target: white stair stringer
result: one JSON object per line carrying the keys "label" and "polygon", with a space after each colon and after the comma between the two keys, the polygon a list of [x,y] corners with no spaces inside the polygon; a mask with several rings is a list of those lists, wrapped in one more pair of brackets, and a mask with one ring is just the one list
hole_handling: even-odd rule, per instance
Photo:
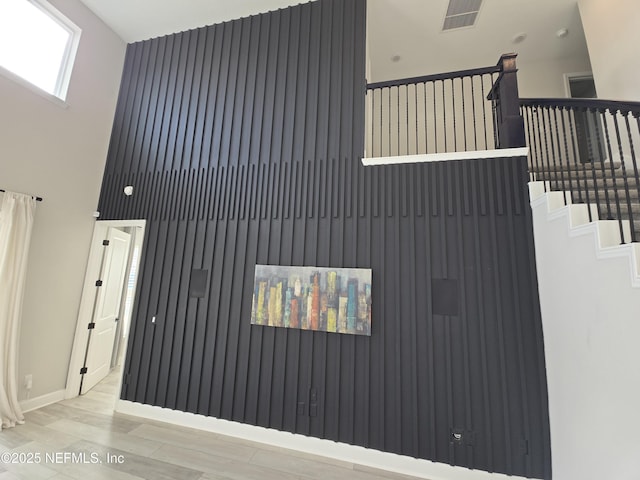
{"label": "white stair stringer", "polygon": [[[576,237],[590,234],[594,236],[596,257],[600,259],[628,257],[630,267],[630,279],[633,287],[640,288],[640,242],[621,244],[620,223],[616,220],[597,220],[589,221],[589,207],[591,211],[591,219],[598,219],[597,206],[593,204],[573,204],[569,192],[550,191],[548,182],[529,182],[530,202],[532,208],[546,208],[547,218],[551,220],[563,217],[567,219],[569,236]],[[623,219],[622,224],[623,231],[626,238],[630,238],[630,226],[629,221]]]}

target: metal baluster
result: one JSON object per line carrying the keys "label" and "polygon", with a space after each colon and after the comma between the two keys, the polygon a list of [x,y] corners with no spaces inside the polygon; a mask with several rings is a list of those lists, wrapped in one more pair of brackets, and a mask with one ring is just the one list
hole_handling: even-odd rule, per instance
{"label": "metal baluster", "polygon": [[451,82],[451,86],[452,106],[453,128],[453,132],[454,150],[452,151],[456,152],[457,150],[457,139],[456,120],[457,114],[456,116],[455,101],[455,89],[454,80],[452,77]]}
{"label": "metal baluster", "polygon": [[[598,151],[598,157],[603,177],[603,187],[607,210],[607,219],[613,219],[611,208],[609,193],[609,189],[607,183],[606,172],[604,163],[604,159],[602,159],[602,155],[603,151],[600,136],[598,133],[596,136]],[[597,180],[595,174],[595,168],[594,164],[595,156],[591,160],[592,165],[593,179],[596,193],[596,197],[598,194],[598,189]],[[599,111],[595,109],[589,109],[588,111],[593,115],[594,127],[597,133],[598,118],[595,114]],[[591,147],[590,135],[587,135],[590,153],[592,152]],[[609,157],[610,162],[612,162],[611,154]]]}
{"label": "metal baluster", "polygon": [[415,107],[415,155],[419,154],[418,135],[418,85],[414,83]]}
{"label": "metal baluster", "polygon": [[388,156],[392,156],[392,150],[391,152],[392,143],[391,126],[392,122],[391,117],[391,87],[389,87],[388,92]]}
{"label": "metal baluster", "polygon": [[442,80],[442,103],[443,111],[444,133],[444,152],[448,151],[447,135],[446,120],[446,110],[445,89],[445,80]]}
{"label": "metal baluster", "polygon": [[428,116],[427,109],[428,111],[427,104],[427,93],[426,82],[423,83],[424,95],[424,116],[425,144],[425,154],[429,154],[428,145],[428,137],[427,122]]}
{"label": "metal baluster", "polygon": [[478,150],[477,143],[477,123],[476,114],[475,99],[475,95],[474,80],[475,76],[471,76],[471,93],[472,103],[473,125],[474,150]]}
{"label": "metal baluster", "polygon": [[466,117],[465,106],[464,83],[464,78],[466,77],[461,77],[461,83],[462,105],[462,117],[463,127],[464,147],[464,151],[467,151],[467,142]]}
{"label": "metal baluster", "polygon": [[368,157],[376,157],[373,151],[374,139],[374,134],[375,116],[376,108],[375,90],[367,90],[371,95],[371,106],[370,110],[371,124],[370,138],[369,147],[369,152]]}
{"label": "metal baluster", "polygon": [[[550,189],[553,189],[551,184],[552,176],[549,153],[547,132],[545,118],[545,109],[547,112],[547,118],[548,116],[548,107],[542,107],[542,121],[543,119],[542,126],[543,124],[542,133],[544,138],[545,152],[545,157],[547,162],[545,180],[548,180]],[[555,186],[555,190],[557,190],[557,181]]]}
{"label": "metal baluster", "polygon": [[536,165],[536,181],[542,180],[546,192],[546,185],[544,182],[543,174],[542,153],[539,137],[538,106],[530,106],[529,116],[530,116],[532,134],[533,138],[533,143],[535,147]]}
{"label": "metal baluster", "polygon": [[[499,113],[497,106],[500,101],[498,88],[494,93],[494,99],[492,102],[492,115],[494,134],[494,148],[499,148],[500,143],[499,134],[499,121],[498,117]],[[495,84],[494,74],[491,74],[491,80],[492,88]]]}
{"label": "metal baluster", "polygon": [[380,142],[380,147],[379,154],[378,156],[382,157],[383,155],[383,89],[379,89],[380,95],[380,128],[379,132]]}
{"label": "metal baluster", "polygon": [[[554,170],[556,171],[556,182],[557,178],[558,167],[556,159],[560,159],[560,165],[559,169],[561,181],[561,190],[563,194],[563,200],[565,205],[567,205],[566,190],[565,182],[564,177],[564,167],[562,164],[562,158],[560,150],[560,144],[558,124],[557,113],[557,109],[555,106],[553,109],[553,121],[555,129],[555,143],[552,133],[552,150]],[[569,187],[572,199],[573,197],[571,187],[571,182]],[[557,152],[556,149],[556,144],[557,146]]]}
{"label": "metal baluster", "polygon": [[[631,240],[632,242],[635,235],[635,230],[633,220],[632,208],[629,189],[624,155],[621,140],[621,138],[618,120],[618,111],[616,109],[615,113],[610,111],[613,115],[616,136],[621,164],[622,175],[624,187],[627,211],[629,217]],[[619,113],[626,117],[629,113],[620,111]],[[622,238],[622,243],[625,243],[624,238]],[[620,219],[622,222],[622,215]]]}
{"label": "metal baluster", "polygon": [[409,100],[409,85],[405,86],[405,101],[406,131],[406,154],[408,155],[410,154],[409,143],[409,111],[408,113],[409,106],[408,108]]}
{"label": "metal baluster", "polygon": [[[571,197],[572,203],[575,199],[573,193],[572,167],[570,163],[570,155],[568,146],[565,116],[566,109],[561,107],[561,112],[562,134],[564,141],[564,147],[565,157],[567,161]],[[578,169],[575,170],[576,176],[576,184],[578,191],[578,203],[583,203],[582,192],[579,176],[580,176]],[[575,156],[574,159],[575,162]]]}
{"label": "metal baluster", "polygon": [[543,108],[540,106],[538,106],[533,113],[535,114],[536,125],[535,129],[537,132],[540,157],[541,168],[538,173],[540,176],[544,186],[544,191],[546,192],[550,190],[550,181],[547,187],[548,179],[548,174],[545,168],[545,163],[544,165],[545,158],[543,148],[542,138],[541,133],[542,129],[540,125],[540,117],[541,117]]}
{"label": "metal baluster", "polygon": [[[584,184],[584,191],[587,201],[590,223],[594,220],[591,211],[591,198],[590,200],[588,173],[586,163],[582,162],[580,156],[580,152],[578,146],[578,125],[576,119],[576,112],[580,112],[581,116],[585,113],[576,108],[572,108],[570,113],[574,114],[568,118],[572,120],[571,125],[571,132],[573,149],[573,153],[578,171],[582,177]],[[595,220],[602,218],[602,210],[600,206],[600,197],[598,189],[594,189],[596,212],[599,216]],[[587,150],[591,152],[591,137],[587,135]],[[593,174],[593,162],[589,162],[591,170],[595,186],[595,177]],[[574,132],[574,122],[576,127]]]}
{"label": "metal baluster", "polygon": [[[618,219],[621,243],[625,243],[624,239],[623,222],[621,213],[620,200],[618,192],[617,180],[616,178],[612,151],[608,125],[605,114],[607,110],[605,109],[600,110],[601,118],[604,124],[606,145],[609,158],[610,169],[612,176],[612,183],[615,202],[617,221]],[[609,112],[613,117],[616,114],[610,110]],[[622,157],[620,161],[623,161]]]}
{"label": "metal baluster", "polygon": [[538,181],[538,170],[539,172],[537,153],[537,148],[535,140],[535,135],[532,117],[533,106],[525,106],[523,109],[524,117],[526,121],[527,131],[527,143],[530,147],[529,152],[529,157],[530,181]]}
{"label": "metal baluster", "polygon": [[[576,169],[582,177],[584,184],[586,200],[588,207],[588,217],[590,222],[594,220],[592,214],[588,184],[587,177],[587,171],[584,163],[579,162],[579,153],[577,147],[578,138],[577,137],[577,131],[574,127],[576,110],[573,108],[568,108],[569,116],[568,115],[569,121],[570,131],[574,161],[576,164]],[[595,200],[598,217],[600,216],[600,207],[599,203],[598,190],[595,188]]]}
{"label": "metal baluster", "polygon": [[487,101],[484,88],[484,79],[486,75],[481,75],[481,87],[482,101],[483,123],[482,121],[484,131],[485,149],[489,149],[488,144],[487,130],[486,115],[486,105]]}
{"label": "metal baluster", "polygon": [[438,146],[437,125],[437,121],[438,115],[437,117],[436,102],[436,87],[437,81],[433,81],[433,105],[434,117],[433,115],[434,121],[434,136],[435,152],[433,153],[438,153]]}
{"label": "metal baluster", "polygon": [[[640,133],[640,112],[632,112],[625,115],[625,120],[629,142],[635,181],[636,186],[638,194],[638,203],[640,203],[640,179],[635,152],[635,149],[631,129],[629,119],[629,115],[632,114],[636,119],[638,123]],[[640,241],[639,240],[637,232],[635,235],[632,235],[632,242]],[[635,219],[632,211],[632,214],[630,220],[633,223]],[[640,213],[638,217],[640,220]]]}
{"label": "metal baluster", "polygon": [[400,141],[400,86],[396,86],[396,105],[397,127],[397,151],[396,156],[400,156],[401,152]]}

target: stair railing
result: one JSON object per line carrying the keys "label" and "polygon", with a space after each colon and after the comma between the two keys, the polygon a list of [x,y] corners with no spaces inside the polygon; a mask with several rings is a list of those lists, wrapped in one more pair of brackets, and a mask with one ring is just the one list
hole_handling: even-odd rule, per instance
{"label": "stair railing", "polygon": [[372,83],[367,85],[367,112],[365,156],[369,158],[496,149],[498,143],[496,130],[494,126],[494,104],[487,96],[501,72],[500,65],[482,68]]}
{"label": "stair railing", "polygon": [[640,103],[587,99],[520,99],[520,106],[525,125],[526,140],[529,147],[529,168],[532,180],[544,181],[545,190],[569,192],[564,196],[565,203],[584,203],[594,207],[587,208],[590,221],[599,219],[618,220],[621,243],[636,242],[640,240],[640,179],[636,154],[640,138]]}
{"label": "stair railing", "polygon": [[600,219],[617,220],[622,243],[640,241],[640,183],[636,155],[640,141],[640,103],[582,99],[520,99],[518,94],[516,54],[504,54],[496,66],[367,84],[366,158],[499,149],[529,146],[529,168],[532,180],[543,180],[546,189],[568,192],[564,198],[565,203],[586,203],[590,221]]}

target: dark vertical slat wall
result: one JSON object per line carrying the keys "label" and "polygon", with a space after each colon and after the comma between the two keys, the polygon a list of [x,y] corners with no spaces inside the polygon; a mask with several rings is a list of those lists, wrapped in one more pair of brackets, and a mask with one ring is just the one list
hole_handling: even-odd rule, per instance
{"label": "dark vertical slat wall", "polygon": [[[365,0],[321,0],[313,3],[129,45],[100,203],[101,219],[143,218],[148,220],[141,279],[125,367],[131,378],[123,393],[123,399],[304,434],[477,469],[550,479],[550,453],[542,333],[535,280],[531,224],[526,195],[526,160],[505,159],[365,168],[361,166],[364,138]],[[249,325],[255,263],[373,268],[373,321],[371,337],[333,334]],[[434,314],[433,281],[456,287],[457,315]],[[204,297],[189,296],[193,269],[206,276]],[[131,184],[136,190],[132,197],[122,195],[122,187]]]}

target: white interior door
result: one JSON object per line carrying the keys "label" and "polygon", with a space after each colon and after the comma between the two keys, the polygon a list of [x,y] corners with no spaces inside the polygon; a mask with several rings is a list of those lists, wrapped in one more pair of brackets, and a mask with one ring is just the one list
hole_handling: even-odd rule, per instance
{"label": "white interior door", "polygon": [[131,237],[128,233],[110,227],[107,236],[109,243],[105,248],[101,276],[102,285],[98,289],[92,322],[94,325],[90,332],[87,349],[85,366],[86,370],[82,381],[81,394],[85,393],[92,388],[109,373],[123,288],[126,275]]}

